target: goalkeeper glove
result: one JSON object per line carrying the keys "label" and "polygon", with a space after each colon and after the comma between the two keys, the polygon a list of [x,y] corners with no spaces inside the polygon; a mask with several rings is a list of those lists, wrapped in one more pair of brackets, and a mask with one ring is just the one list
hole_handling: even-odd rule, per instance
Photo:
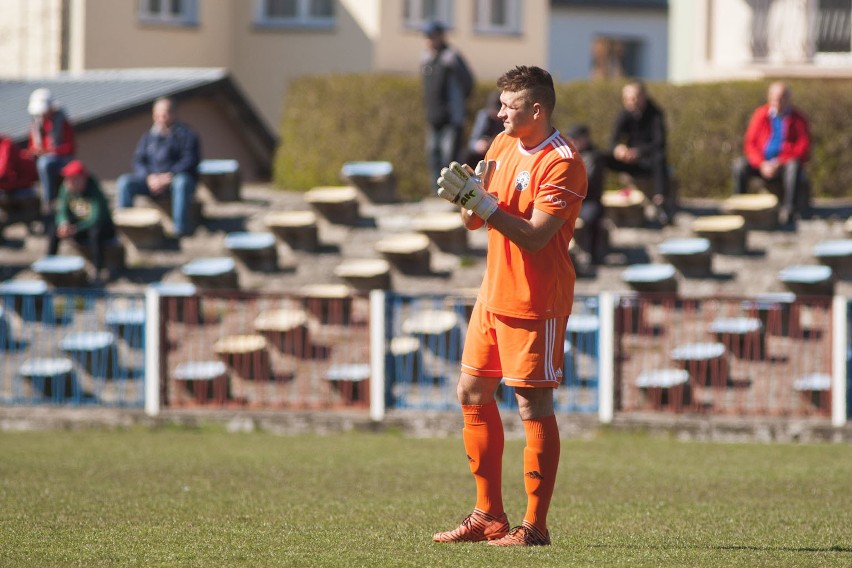
{"label": "goalkeeper glove", "polygon": [[[457,162],[453,162],[446,168],[442,169],[441,174],[437,181],[439,187],[437,192],[439,196],[449,201],[472,211],[485,221],[498,209],[498,202],[496,197],[486,191],[479,176],[474,175],[469,166],[463,166]],[[490,169],[487,163],[481,162],[476,168],[489,176],[490,181]]]}

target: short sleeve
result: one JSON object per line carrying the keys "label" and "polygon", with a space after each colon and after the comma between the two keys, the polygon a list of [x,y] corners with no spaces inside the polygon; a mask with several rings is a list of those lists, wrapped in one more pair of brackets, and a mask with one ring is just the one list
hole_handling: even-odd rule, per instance
{"label": "short sleeve", "polygon": [[577,155],[577,158],[556,161],[545,175],[538,189],[534,202],[534,207],[551,215],[568,219],[576,213],[587,193],[587,181],[585,168],[581,159]]}

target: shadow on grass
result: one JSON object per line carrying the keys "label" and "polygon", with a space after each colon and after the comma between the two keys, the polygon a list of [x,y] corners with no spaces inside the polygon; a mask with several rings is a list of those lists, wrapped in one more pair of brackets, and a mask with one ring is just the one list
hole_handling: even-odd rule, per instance
{"label": "shadow on grass", "polygon": [[829,552],[848,553],[852,553],[852,546],[842,546],[838,545],[823,547],[798,547],[776,546],[738,545],[724,545],[706,546],[696,545],[692,546],[688,545],[623,545],[593,544],[589,548],[606,549],[635,549],[639,550],[644,549],[652,550],[685,549],[728,550],[738,550],[762,552],[789,552],[793,553],[802,552],[824,553]]}

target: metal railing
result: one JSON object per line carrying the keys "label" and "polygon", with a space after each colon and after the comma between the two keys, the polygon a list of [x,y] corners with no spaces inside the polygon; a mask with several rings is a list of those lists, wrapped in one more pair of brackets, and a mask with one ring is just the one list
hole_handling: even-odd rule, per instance
{"label": "metal railing", "polygon": [[107,293],[95,290],[47,290],[36,286],[31,289],[0,293],[0,401],[4,404],[61,404],[142,407],[144,402],[144,296],[140,294]]}

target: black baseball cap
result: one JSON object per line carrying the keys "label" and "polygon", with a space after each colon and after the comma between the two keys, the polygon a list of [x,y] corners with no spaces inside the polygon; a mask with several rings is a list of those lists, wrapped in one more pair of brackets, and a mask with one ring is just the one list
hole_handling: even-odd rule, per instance
{"label": "black baseball cap", "polygon": [[442,22],[433,20],[427,23],[423,28],[423,32],[426,36],[430,36],[438,34],[442,34],[445,32],[446,28]]}

